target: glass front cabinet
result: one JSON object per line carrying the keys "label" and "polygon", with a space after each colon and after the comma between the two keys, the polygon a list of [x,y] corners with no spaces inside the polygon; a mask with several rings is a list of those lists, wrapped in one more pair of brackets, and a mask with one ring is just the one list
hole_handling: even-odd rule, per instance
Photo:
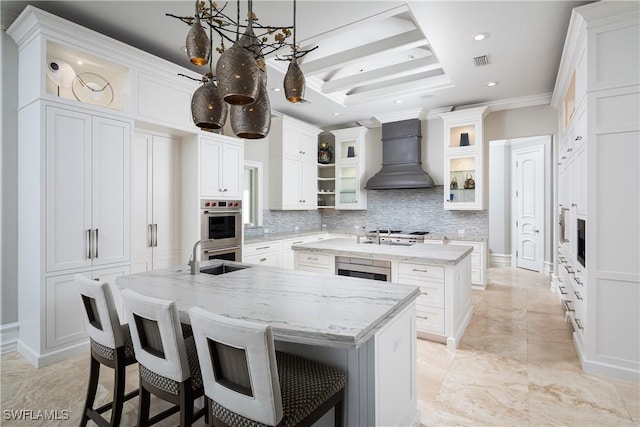
{"label": "glass front cabinet", "polygon": [[335,137],[335,146],[334,150],[335,160],[335,209],[353,210],[366,209],[367,207],[366,191],[363,186],[366,184],[365,157],[365,138],[367,130],[364,126],[331,131]]}
{"label": "glass front cabinet", "polygon": [[484,166],[486,149],[483,139],[483,120],[487,112],[487,107],[482,107],[441,114],[444,124],[444,156],[445,160],[444,171],[445,178],[443,195],[444,201],[444,210],[481,210],[486,209],[486,171]]}

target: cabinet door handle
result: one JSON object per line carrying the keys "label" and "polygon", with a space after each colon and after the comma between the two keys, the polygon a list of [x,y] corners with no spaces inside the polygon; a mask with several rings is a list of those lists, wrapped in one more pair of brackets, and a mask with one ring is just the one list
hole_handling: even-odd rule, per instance
{"label": "cabinet door handle", "polygon": [[299,241],[295,242],[292,242],[292,245],[297,244],[303,243],[303,241]]}
{"label": "cabinet door handle", "polygon": [[156,224],[154,224],[154,247],[157,247],[158,245],[158,225]]}
{"label": "cabinet door handle", "polygon": [[87,259],[92,259],[92,238],[91,229],[87,229],[86,231],[87,255]]}
{"label": "cabinet door handle", "polygon": [[576,291],[574,291],[574,293],[577,299],[581,301],[583,300],[583,299],[580,294]]}
{"label": "cabinet door handle", "polygon": [[148,224],[147,229],[147,235],[148,247],[153,247],[153,235],[152,237],[153,231],[153,224]]}
{"label": "cabinet door handle", "polygon": [[267,258],[262,258],[258,261],[263,262],[267,260]]}
{"label": "cabinet door handle", "polygon": [[576,323],[576,324],[580,330],[584,330],[584,329],[580,321],[580,319],[576,318],[574,318],[574,319]]}
{"label": "cabinet door handle", "polygon": [[565,299],[564,304],[566,311],[571,312],[575,312],[575,309],[572,308],[570,304],[571,304],[571,302]]}
{"label": "cabinet door handle", "polygon": [[256,250],[260,250],[269,249],[270,247],[271,246],[267,246],[265,247],[261,247],[254,249]]}
{"label": "cabinet door handle", "polygon": [[421,272],[428,273],[428,270],[417,269],[413,268],[415,269],[412,269],[412,271],[417,272]]}
{"label": "cabinet door handle", "polygon": [[95,232],[95,236],[94,249],[95,247],[94,254],[94,258],[98,258],[99,237],[99,231],[96,227]]}
{"label": "cabinet door handle", "polygon": [[319,259],[315,257],[307,257],[307,260],[311,260],[316,261]]}
{"label": "cabinet door handle", "polygon": [[575,282],[580,285],[582,286],[583,284],[579,278],[578,277],[574,277]]}
{"label": "cabinet door handle", "polygon": [[560,290],[561,295],[567,295],[567,293],[564,287],[562,286],[558,286],[559,292]]}

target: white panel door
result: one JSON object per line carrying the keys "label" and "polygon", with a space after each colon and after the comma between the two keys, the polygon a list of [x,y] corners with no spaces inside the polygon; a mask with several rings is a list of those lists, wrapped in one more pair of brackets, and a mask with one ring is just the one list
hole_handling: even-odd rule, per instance
{"label": "white panel door", "polygon": [[131,218],[130,199],[130,188],[131,129],[129,123],[100,117],[94,117],[92,133],[93,139],[92,149],[93,183],[92,212],[94,236],[94,254],[93,265],[102,265],[130,261],[130,222]]}
{"label": "white panel door", "polygon": [[202,139],[200,145],[200,193],[202,197],[217,197],[221,196],[222,184],[220,181],[220,172],[219,167],[222,156],[220,144],[214,141],[210,141]]}
{"label": "white panel door", "polygon": [[516,197],[517,247],[517,267],[534,270],[539,272],[543,270],[544,242],[544,147],[540,146],[532,149],[526,149],[515,151]]}
{"label": "white panel door", "polygon": [[283,184],[282,192],[283,208],[288,209],[302,209],[302,170],[301,172],[302,162],[298,160],[293,160],[285,157],[282,164]]}
{"label": "white panel door", "polygon": [[302,165],[302,180],[301,187],[303,204],[305,209],[317,209],[317,163],[303,162]]}
{"label": "white panel door", "polygon": [[89,256],[89,230],[92,229],[91,216],[91,115],[47,106],[46,149],[46,263],[48,272],[92,266]]}
{"label": "white panel door", "polygon": [[152,186],[151,182],[152,178],[152,135],[143,133],[136,133],[132,151],[132,244],[133,272],[151,271],[152,257],[153,253],[152,248],[152,195],[150,190]]}
{"label": "white panel door", "polygon": [[222,174],[221,180],[222,182],[223,196],[231,198],[242,198],[242,175],[243,167],[242,167],[244,160],[242,147],[238,145],[228,144],[222,144],[222,162],[220,166]]}
{"label": "white panel door", "polygon": [[179,252],[180,181],[180,144],[178,140],[162,136],[153,136],[152,165],[152,220],[154,236],[153,243],[154,269],[160,268],[156,265],[156,258],[160,256],[165,257],[169,254]]}

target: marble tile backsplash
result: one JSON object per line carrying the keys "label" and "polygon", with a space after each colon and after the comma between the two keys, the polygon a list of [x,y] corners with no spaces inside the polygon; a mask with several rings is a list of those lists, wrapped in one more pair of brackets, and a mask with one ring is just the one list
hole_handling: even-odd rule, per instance
{"label": "marble tile backsplash", "polygon": [[374,190],[367,191],[368,209],[364,211],[352,211],[328,209],[313,211],[264,211],[264,226],[245,230],[245,235],[260,235],[267,229],[271,232],[280,232],[293,231],[297,225],[300,230],[321,228],[324,223],[330,229],[352,229],[356,226],[364,227],[368,230],[378,227],[382,229],[388,228],[405,231],[427,231],[440,234],[457,234],[459,230],[465,230],[465,234],[474,235],[488,235],[488,211],[452,211],[444,210],[443,187],[438,186],[428,189]]}

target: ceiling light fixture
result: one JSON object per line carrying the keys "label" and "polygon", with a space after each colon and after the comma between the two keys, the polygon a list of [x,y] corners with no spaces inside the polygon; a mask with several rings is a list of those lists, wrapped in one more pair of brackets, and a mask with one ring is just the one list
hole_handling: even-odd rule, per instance
{"label": "ceiling light fixture", "polygon": [[338,116],[341,114],[338,112],[334,112],[333,114],[334,116]]}
{"label": "ceiling light fixture", "polygon": [[489,83],[488,81],[487,86],[492,87],[497,85],[498,83],[499,82],[492,81],[490,82]]}
{"label": "ceiling light fixture", "polygon": [[476,41],[480,41],[485,40],[488,36],[488,34],[486,33],[478,33],[472,38]]}
{"label": "ceiling light fixture", "polygon": [[396,104],[400,104],[404,101],[401,99],[397,99],[399,100],[395,100],[394,103]]}
{"label": "ceiling light fixture", "polygon": [[[279,60],[291,61],[284,83],[285,95],[292,102],[304,101],[304,78],[298,64],[299,59],[317,47],[307,50],[300,50],[295,41],[296,1],[293,2],[293,26],[282,27],[259,24],[253,10],[253,0],[247,0],[248,11],[246,25],[241,25],[240,16],[240,0],[237,1],[237,15],[235,21],[225,14],[226,4],[219,8],[213,0],[206,1],[195,0],[195,15],[183,17],[166,13],[167,16],[179,19],[191,27],[186,37],[186,51],[190,62],[196,65],[209,65],[209,72],[202,76],[203,85],[194,94],[192,100],[192,115],[195,125],[204,130],[221,129],[225,124],[228,108],[232,129],[236,136],[249,139],[264,138],[269,132],[271,120],[271,111],[268,95],[265,56],[288,46],[292,53]],[[215,66],[215,76],[213,72],[212,56],[213,48],[213,30],[220,36],[221,41],[216,50],[221,55]],[[293,32],[293,44],[286,42]],[[233,43],[229,48],[225,48],[225,41]],[[227,34],[235,32],[235,41]],[[208,25],[209,29],[209,37],[203,27]],[[240,29],[244,29],[244,33],[240,37]],[[256,35],[253,29],[257,29],[260,34]]]}

